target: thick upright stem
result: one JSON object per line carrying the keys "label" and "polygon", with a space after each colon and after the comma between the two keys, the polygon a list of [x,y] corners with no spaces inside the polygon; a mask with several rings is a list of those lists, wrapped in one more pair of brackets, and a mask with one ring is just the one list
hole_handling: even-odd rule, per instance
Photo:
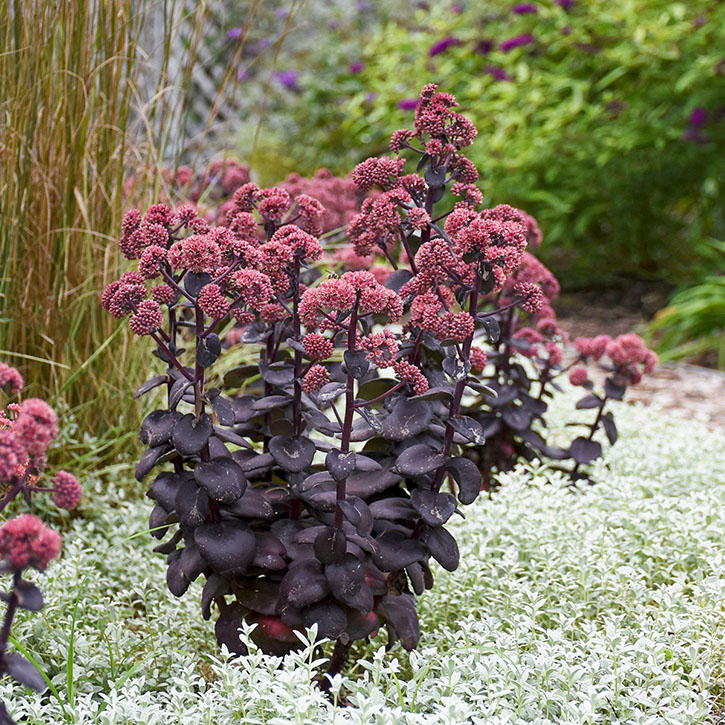
{"label": "thick upright stem", "polygon": [[21,572],[15,572],[13,579],[13,589],[10,594],[8,600],[8,605],[0,636],[0,656],[1,658],[6,649],[13,620],[18,607],[19,599],[16,592],[16,588],[21,579]]}
{"label": "thick upright stem", "polygon": [[[355,379],[348,371],[347,380],[347,386],[345,400],[345,413],[341,437],[341,453],[349,452],[355,404],[354,403],[354,391]],[[356,339],[359,299],[359,292],[353,305],[348,329],[347,350],[355,350]],[[341,529],[343,521],[343,514],[340,504],[346,498],[346,479],[337,482],[336,493],[335,527]]]}
{"label": "thick upright stem", "polygon": [[[449,421],[459,415],[462,398],[466,387],[466,379],[464,378],[457,383],[454,393],[454,397],[449,410],[449,420],[446,425],[443,450],[444,460],[448,461],[453,443],[454,430]],[[474,286],[470,294],[469,301],[469,314],[475,318],[480,290],[481,279],[479,275],[476,275]],[[436,472],[433,486],[433,490],[437,492],[439,490],[444,478],[446,470],[445,466],[440,466]],[[469,359],[473,340],[473,333],[463,343],[463,363]]]}
{"label": "thick upright stem", "polygon": [[337,641],[333,650],[325,677],[320,682],[320,689],[325,692],[329,691],[331,684],[331,678],[340,673],[345,665],[352,643],[343,644],[342,642]]}
{"label": "thick upright stem", "polygon": [[[293,426],[294,436],[299,436],[301,433],[302,418],[301,413],[302,379],[302,369],[303,363],[302,352],[296,348],[294,352],[293,401]],[[301,343],[301,322],[298,313],[298,309],[300,297],[299,290],[300,258],[295,255],[292,284],[293,286],[293,329],[294,339],[297,343]]]}

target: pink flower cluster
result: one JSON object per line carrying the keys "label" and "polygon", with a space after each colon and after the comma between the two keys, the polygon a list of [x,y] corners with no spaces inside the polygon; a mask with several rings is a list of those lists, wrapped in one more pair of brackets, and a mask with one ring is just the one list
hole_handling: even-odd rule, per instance
{"label": "pink flower cluster", "polygon": [[17,440],[21,443],[28,455],[32,457],[40,457],[44,456],[50,443],[57,437],[59,431],[58,426],[58,418],[50,406],[43,400],[36,398],[29,398],[21,403],[12,431]]}
{"label": "pink flower cluster", "polygon": [[330,381],[330,373],[323,365],[315,364],[308,370],[303,379],[303,390],[307,393],[311,393],[317,391]]}
{"label": "pink flower cluster", "polygon": [[[316,328],[319,322],[321,329],[340,329],[340,324],[331,318],[331,313],[343,316],[351,310],[356,299],[359,304],[359,315],[376,314],[385,315],[389,321],[394,322],[401,318],[403,310],[402,300],[394,291],[380,285],[371,272],[363,271],[345,272],[340,278],[327,278],[316,287],[307,289],[300,300],[299,311],[301,321],[308,328]],[[320,323],[320,315],[324,317]]]}
{"label": "pink flower cluster", "polygon": [[4,389],[11,395],[15,395],[21,390],[24,385],[24,381],[18,370],[1,362],[0,363],[0,388]]}
{"label": "pink flower cluster", "polygon": [[53,499],[54,503],[60,508],[71,510],[77,507],[82,497],[82,488],[80,483],[76,477],[69,473],[64,471],[59,471],[53,479],[54,488]]}
{"label": "pink flower cluster", "polygon": [[641,381],[643,374],[651,374],[659,362],[656,353],[648,348],[642,338],[633,333],[625,333],[614,339],[606,335],[602,335],[592,338],[580,337],[575,339],[575,346],[582,360],[586,361],[590,358],[597,361],[605,356],[609,358],[617,376],[625,383],[637,384]]}
{"label": "pink flower cluster", "polygon": [[8,521],[0,528],[0,555],[10,566],[13,570],[18,571],[32,566],[41,571],[45,570],[49,562],[59,555],[61,547],[61,538],[57,533],[45,527],[39,518],[30,514],[25,514]]}
{"label": "pink flower cluster", "polygon": [[318,333],[308,333],[302,339],[302,344],[306,355],[313,361],[320,361],[328,359],[334,353],[334,346],[333,342],[324,336]]}

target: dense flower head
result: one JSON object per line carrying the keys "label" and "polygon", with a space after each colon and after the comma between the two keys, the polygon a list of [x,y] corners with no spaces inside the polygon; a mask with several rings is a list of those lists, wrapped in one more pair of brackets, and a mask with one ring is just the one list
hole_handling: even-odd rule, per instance
{"label": "dense flower head", "polygon": [[13,570],[18,571],[31,566],[41,571],[45,570],[49,562],[60,554],[61,540],[59,534],[45,527],[39,518],[31,514],[25,514],[8,521],[0,528],[0,557],[7,561]]}
{"label": "dense flower head", "polygon": [[176,293],[173,288],[165,284],[153,286],[151,290],[152,299],[156,301],[157,303],[162,304],[170,305],[174,303],[176,299]]}
{"label": "dense flower head", "polygon": [[538,285],[545,296],[549,301],[557,297],[560,291],[560,286],[558,281],[548,268],[535,257],[528,252],[524,252],[521,259],[521,263],[512,276],[511,281],[511,285],[524,282]]}
{"label": "dense flower head", "polygon": [[487,362],[487,353],[483,348],[476,346],[472,346],[471,348],[469,357],[471,365],[473,371],[477,372],[481,372],[485,369]]}
{"label": "dense flower head", "polygon": [[[247,325],[252,324],[255,320],[255,314],[252,312],[246,311],[241,308],[237,307],[231,309],[231,314],[235,321],[241,325]],[[235,328],[234,330],[227,334],[226,339],[229,344],[233,344],[230,336],[231,332],[242,332],[241,328]]]}
{"label": "dense flower head", "polygon": [[[511,274],[520,264],[526,245],[526,236],[525,227],[517,221],[502,220],[495,218],[487,218],[484,212],[473,217],[467,225],[461,227],[453,234],[452,238],[456,245],[457,251],[464,259],[469,256],[475,255],[495,266],[500,267],[506,276]],[[457,215],[457,222],[461,215]]]}
{"label": "dense flower head", "polygon": [[[420,245],[415,257],[415,264],[419,274],[405,286],[413,291],[422,292],[446,283],[450,277],[450,270],[457,271],[459,267],[459,259],[449,245],[441,237],[436,237]],[[404,294],[403,289],[400,294]]]}
{"label": "dense flower head", "polygon": [[640,382],[643,373],[652,373],[658,362],[656,353],[648,349],[642,338],[633,333],[627,333],[619,336],[607,344],[605,353],[615,367],[618,376],[633,384]]}
{"label": "dense flower head", "polygon": [[144,279],[154,279],[161,275],[160,267],[166,262],[168,255],[168,250],[164,247],[154,244],[143,250],[139,262],[138,270]]}
{"label": "dense flower head", "polygon": [[468,312],[462,311],[457,313],[447,312],[441,317],[437,334],[440,339],[450,339],[458,342],[462,342],[474,334],[475,326],[475,322],[472,316]]}
{"label": "dense flower head", "polygon": [[211,283],[204,286],[199,293],[198,302],[200,308],[205,314],[214,319],[218,319],[224,317],[227,313],[229,309],[229,303],[223,294],[218,284]]}
{"label": "dense flower head", "polygon": [[119,246],[123,255],[129,259],[137,259],[145,248],[152,245],[156,245],[167,247],[169,240],[169,235],[165,227],[158,223],[153,223],[146,221],[142,221],[134,231],[127,234],[124,232],[119,242]]}
{"label": "dense flower head", "polygon": [[185,204],[175,208],[172,226],[188,228],[192,227],[199,219],[199,215],[197,209],[191,204]]}
{"label": "dense flower head", "polygon": [[536,314],[544,303],[544,296],[540,289],[536,284],[528,282],[524,282],[516,285],[515,290],[518,294],[522,296],[521,308],[532,314]]}
{"label": "dense flower head", "polygon": [[279,187],[272,187],[274,188],[261,189],[253,194],[259,213],[263,216],[270,219],[281,219],[289,210],[292,203],[292,199],[286,189]]}
{"label": "dense flower head", "polygon": [[197,273],[214,271],[221,261],[221,251],[218,244],[207,235],[193,235],[173,243],[168,253],[168,262],[175,269],[185,269]]}
{"label": "dense flower head", "polygon": [[359,311],[361,315],[370,314],[385,314],[390,322],[395,322],[401,318],[403,310],[402,300],[393,290],[383,287],[377,280],[372,272],[359,270],[347,272],[342,275],[341,281],[350,284],[355,291],[359,299]]}
{"label": "dense flower head", "polygon": [[227,283],[229,288],[235,296],[240,297],[245,304],[252,309],[259,310],[274,296],[274,291],[269,276],[257,270],[251,269],[244,269],[233,272],[227,279]]}
{"label": "dense flower head", "polygon": [[553,341],[545,342],[544,348],[548,356],[548,361],[550,365],[555,366],[559,365],[562,361],[563,357],[563,351],[560,345]]}
{"label": "dense flower head", "polygon": [[255,182],[248,182],[234,192],[233,199],[236,213],[243,212],[252,212],[255,207],[255,195],[260,191],[260,187]]}
{"label": "dense flower head", "polygon": [[431,218],[424,208],[420,207],[415,207],[408,211],[406,218],[407,223],[414,229],[419,230],[426,228],[431,222]]}
{"label": "dense flower head", "polygon": [[363,256],[371,254],[375,246],[385,248],[388,238],[395,233],[401,222],[399,207],[402,204],[410,205],[412,201],[409,193],[401,188],[394,188],[373,198],[367,198],[363,203],[361,212],[355,216],[348,226],[347,233],[358,255]]}
{"label": "dense flower head", "polygon": [[270,241],[286,245],[306,259],[312,261],[318,260],[322,255],[322,248],[318,239],[297,226],[288,224],[281,227],[275,232]]}
{"label": "dense flower head", "polygon": [[57,437],[59,431],[57,416],[51,407],[43,400],[36,398],[30,398],[21,403],[13,428],[14,434],[24,447],[30,456],[43,456],[51,442]]}
{"label": "dense flower head", "polygon": [[267,276],[276,294],[283,294],[289,289],[290,283],[288,271],[291,267],[294,259],[294,250],[285,242],[273,239],[260,246],[257,251],[257,268]]}
{"label": "dense flower head", "polygon": [[585,384],[588,380],[588,372],[586,368],[581,366],[578,366],[571,369],[569,373],[569,380],[572,385],[576,386],[580,386]]}
{"label": "dense flower head", "polygon": [[464,184],[473,184],[479,179],[479,172],[475,165],[466,157],[460,155],[449,161],[449,168],[452,172],[451,177],[457,180]]}
{"label": "dense flower head", "polygon": [[483,201],[483,194],[475,185],[470,183],[466,184],[459,182],[455,182],[451,187],[451,193],[455,196],[461,197],[463,201],[472,206],[479,206]]}
{"label": "dense flower head", "polygon": [[302,344],[306,355],[313,361],[320,361],[328,359],[334,353],[334,345],[332,341],[319,333],[308,333],[302,339]]}
{"label": "dense flower head", "polygon": [[529,327],[522,327],[514,333],[513,338],[517,351],[528,357],[533,357],[539,354],[539,344],[546,342],[544,337],[535,330]]}
{"label": "dense flower head", "polygon": [[404,159],[382,156],[369,158],[357,165],[352,172],[352,179],[358,188],[364,191],[368,191],[377,185],[386,191],[396,185],[405,163]]}
{"label": "dense flower head", "polygon": [[592,358],[597,361],[605,354],[608,347],[613,339],[607,335],[600,335],[592,338],[582,337],[577,337],[574,341],[575,348],[581,357],[585,359]]}
{"label": "dense flower head", "polygon": [[17,369],[0,362],[0,387],[11,395],[18,393],[24,385],[24,381],[21,375]]}
{"label": "dense flower head", "polygon": [[163,313],[158,302],[152,299],[148,299],[139,303],[136,312],[130,317],[129,324],[130,328],[137,336],[149,335],[159,329],[163,323],[164,318]]}
{"label": "dense flower head", "polygon": [[143,219],[142,213],[138,209],[132,208],[125,212],[122,221],[121,227],[123,236],[128,236],[137,230]]}
{"label": "dense flower head", "polygon": [[54,489],[53,498],[54,503],[60,508],[71,510],[77,507],[80,502],[82,495],[82,488],[80,483],[76,477],[69,473],[64,471],[59,471],[56,475],[53,480]]}
{"label": "dense flower head", "polygon": [[144,218],[147,223],[151,225],[155,225],[170,226],[173,221],[173,213],[171,209],[168,205],[160,203],[151,206],[147,211]]}
{"label": "dense flower head", "polygon": [[257,233],[258,225],[253,213],[249,212],[237,212],[229,221],[228,227],[238,240],[242,240],[258,247],[258,242]]}
{"label": "dense flower head", "polygon": [[101,305],[115,317],[120,318],[131,312],[140,301],[146,297],[146,290],[143,284],[143,277],[137,272],[127,272],[122,275],[120,279],[110,283],[105,289],[101,297]]}
{"label": "dense flower head", "polygon": [[361,349],[368,351],[367,359],[375,363],[378,368],[387,368],[392,366],[395,362],[399,347],[396,337],[392,331],[385,329],[378,333],[370,334],[363,337],[360,342]]}
{"label": "dense flower head", "polygon": [[22,467],[27,459],[27,452],[24,445],[16,436],[12,430],[0,429],[0,483],[8,483],[17,475],[19,467]]}
{"label": "dense flower head", "polygon": [[402,149],[407,147],[409,141],[415,136],[415,132],[411,129],[398,129],[392,134],[390,142],[390,150],[395,153],[399,153]]}
{"label": "dense flower head", "polygon": [[317,391],[330,381],[330,372],[323,366],[315,363],[307,372],[303,378],[302,388],[307,393],[311,393]]}
{"label": "dense flower head", "polygon": [[305,231],[314,236],[319,236],[325,229],[324,222],[325,212],[325,208],[319,200],[307,194],[300,194],[294,200],[299,217],[294,222]]}
{"label": "dense flower head", "polygon": [[260,316],[263,321],[271,324],[277,322],[284,320],[288,315],[288,313],[282,305],[270,303],[262,306],[259,311]]}
{"label": "dense flower head", "polygon": [[393,368],[396,374],[402,382],[409,384],[413,389],[414,395],[421,395],[427,391],[429,387],[428,381],[418,367],[405,360],[399,360],[393,364]]}
{"label": "dense flower head", "polygon": [[420,101],[416,109],[414,126],[418,135],[425,134],[435,137],[440,137],[444,135],[446,127],[452,115],[452,109],[459,105],[450,93],[437,93],[435,84],[428,84],[423,89],[420,95]]}

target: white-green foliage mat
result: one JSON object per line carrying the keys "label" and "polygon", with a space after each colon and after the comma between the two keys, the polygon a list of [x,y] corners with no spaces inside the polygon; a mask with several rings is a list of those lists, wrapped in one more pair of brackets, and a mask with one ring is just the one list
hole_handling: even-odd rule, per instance
{"label": "white-green foliage mat", "polygon": [[[42,613],[21,617],[14,633],[51,679],[55,690],[36,695],[3,679],[0,691],[15,717],[30,723],[140,723],[147,725],[250,723],[381,723],[477,723],[488,725],[508,723],[706,723],[721,704],[725,645],[725,439],[691,421],[663,418],[654,410],[621,405],[615,410],[622,438],[593,472],[598,484],[573,491],[559,475],[545,469],[519,469],[504,479],[502,490],[466,509],[467,521],[454,524],[461,550],[461,567],[451,575],[437,567],[435,588],[420,600],[422,636],[418,652],[385,654],[380,640],[340,683],[345,705],[329,702],[308,680],[315,667],[313,647],[280,661],[256,652],[232,662],[217,653],[211,623],[201,620],[198,585],[179,601],[166,589],[164,556],[151,553],[155,541],[147,534],[128,539],[147,527],[148,501],[131,502],[113,486],[88,483],[85,510],[71,522],[62,559],[36,579],[44,590],[48,606]],[[558,418],[563,424],[575,400],[568,394],[557,401]]]}

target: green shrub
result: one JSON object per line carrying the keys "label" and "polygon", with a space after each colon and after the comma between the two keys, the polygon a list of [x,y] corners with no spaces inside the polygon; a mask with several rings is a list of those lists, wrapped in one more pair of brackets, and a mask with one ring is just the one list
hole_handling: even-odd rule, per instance
{"label": "green shrub", "polygon": [[[536,13],[513,13],[511,0],[494,0],[457,12],[449,5],[420,9],[382,23],[361,48],[354,48],[349,31],[324,34],[310,52],[284,61],[297,63],[299,91],[278,89],[270,95],[265,125],[280,138],[294,139],[285,145],[299,169],[310,172],[322,164],[338,172],[358,160],[356,148],[386,145],[380,128],[409,123],[413,111],[399,108],[400,100],[413,98],[422,78],[431,79],[450,89],[481,130],[473,160],[483,171],[482,186],[490,205],[506,200],[537,216],[547,239],[543,257],[559,271],[568,268],[567,287],[617,274],[681,282],[684,275],[695,281],[704,268],[691,242],[709,234],[719,236],[724,224],[722,183],[725,176],[725,57],[725,4],[699,0],[687,4],[656,0],[574,2],[568,10],[549,0],[536,3]],[[534,41],[503,52],[501,41],[530,33]],[[431,57],[432,46],[447,37],[457,41]],[[479,52],[488,40],[495,47],[488,53]],[[264,149],[258,147],[255,160],[262,158]],[[350,66],[362,62],[362,71]]]}

